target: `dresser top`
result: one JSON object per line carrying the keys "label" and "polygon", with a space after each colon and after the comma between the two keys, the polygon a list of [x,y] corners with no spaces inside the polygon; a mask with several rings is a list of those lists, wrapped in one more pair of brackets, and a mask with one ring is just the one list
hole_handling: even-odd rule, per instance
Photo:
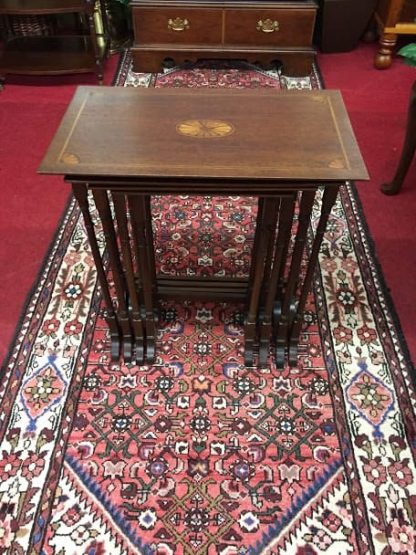
{"label": "dresser top", "polygon": [[273,180],[343,181],[353,179],[368,179],[368,175],[351,127],[341,95],[338,91],[299,91],[208,89],[144,89],[116,87],[82,87],[77,89],[58,130],[39,169],[40,173],[71,176],[157,178],[240,179]]}

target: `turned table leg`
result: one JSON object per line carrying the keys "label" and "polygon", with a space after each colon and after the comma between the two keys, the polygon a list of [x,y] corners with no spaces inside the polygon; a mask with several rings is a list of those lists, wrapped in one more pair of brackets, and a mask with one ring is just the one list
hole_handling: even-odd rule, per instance
{"label": "turned table leg", "polygon": [[379,41],[379,49],[375,57],[374,62],[374,66],[378,69],[386,69],[390,67],[392,63],[393,50],[394,50],[397,40],[397,35],[389,34],[383,34]]}
{"label": "turned table leg", "polygon": [[406,131],[401,155],[395,175],[392,181],[381,186],[381,191],[387,195],[393,195],[399,192],[414,155],[416,146],[416,80],[412,86],[408,109]]}

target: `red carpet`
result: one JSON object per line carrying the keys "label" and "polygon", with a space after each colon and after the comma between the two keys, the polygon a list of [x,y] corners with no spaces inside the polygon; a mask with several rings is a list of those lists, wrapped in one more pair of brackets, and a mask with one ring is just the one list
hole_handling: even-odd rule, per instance
{"label": "red carpet", "polygon": [[[26,300],[63,210],[69,190],[59,178],[36,175],[36,169],[74,91],[77,84],[95,84],[95,76],[80,75],[54,78],[8,78],[4,92],[0,92],[0,123],[2,131],[0,150],[0,231],[1,235],[0,260],[2,275],[0,290],[0,360],[4,359]],[[378,191],[381,181],[391,178],[401,148],[409,89],[416,75],[414,70],[397,59],[388,71],[373,70],[372,61],[375,45],[362,45],[351,53],[318,55],[318,60],[327,88],[339,88],[343,93],[355,131],[371,176],[371,182],[358,185],[359,193],[381,265],[406,337],[412,359],[416,361],[416,239],[414,233],[416,201],[416,188],[414,184],[415,167],[410,171],[402,192],[396,197],[386,197]],[[113,57],[107,64],[105,83],[111,83],[117,60]]]}
{"label": "red carpet", "polygon": [[[91,74],[69,76],[33,78],[10,76],[6,79],[6,86],[0,94],[0,126],[2,137],[0,143],[0,266],[1,270],[0,293],[0,361],[6,356],[28,294],[36,278],[67,201],[70,189],[59,177],[36,175],[37,169],[72,96],[78,84],[97,85],[96,78]],[[107,61],[104,84],[111,84],[118,62],[118,55]]]}
{"label": "red carpet", "polygon": [[413,362],[416,362],[416,239],[415,231],[416,213],[416,160],[412,165],[399,195],[391,197],[383,195],[379,190],[380,184],[393,178],[402,146],[409,93],[416,76],[415,68],[405,65],[401,59],[397,58],[390,69],[383,71],[372,68],[375,45],[362,45],[352,53],[319,55],[318,60],[326,88],[341,89],[361,149],[372,181],[356,184],[378,258],[400,320]]}

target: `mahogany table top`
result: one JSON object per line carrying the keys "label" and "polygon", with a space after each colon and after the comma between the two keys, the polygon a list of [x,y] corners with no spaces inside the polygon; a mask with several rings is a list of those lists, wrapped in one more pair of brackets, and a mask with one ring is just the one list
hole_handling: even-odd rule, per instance
{"label": "mahogany table top", "polygon": [[340,92],[331,90],[317,91],[297,91],[210,89],[156,89],[82,86],[77,89],[58,130],[39,169],[40,173],[76,176],[147,178],[173,178],[273,180],[292,181],[339,181],[368,179],[368,175],[353,132]]}

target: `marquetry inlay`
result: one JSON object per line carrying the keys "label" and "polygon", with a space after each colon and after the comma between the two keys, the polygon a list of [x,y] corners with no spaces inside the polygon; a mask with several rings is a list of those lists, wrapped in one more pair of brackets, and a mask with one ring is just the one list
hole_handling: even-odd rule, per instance
{"label": "marquetry inlay", "polygon": [[61,161],[66,164],[72,165],[76,165],[80,163],[79,157],[76,155],[72,153],[64,152],[61,157]]}
{"label": "marquetry inlay", "polygon": [[198,120],[186,120],[179,123],[176,128],[178,133],[187,136],[195,138],[218,138],[227,136],[234,132],[234,126],[227,122],[219,120],[203,119]]}
{"label": "marquetry inlay", "polygon": [[335,169],[341,169],[345,168],[344,160],[337,158],[328,163],[328,167]]}

